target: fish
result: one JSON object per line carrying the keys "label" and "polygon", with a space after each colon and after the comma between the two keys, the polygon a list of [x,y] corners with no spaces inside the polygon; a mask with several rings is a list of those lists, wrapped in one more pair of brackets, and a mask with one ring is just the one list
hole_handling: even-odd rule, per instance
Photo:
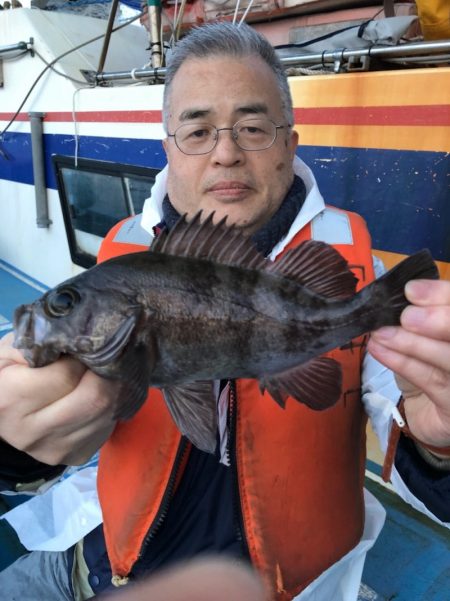
{"label": "fish", "polygon": [[425,249],[408,257],[377,280],[356,292],[357,278],[341,254],[325,242],[309,240],[288,251],[278,261],[271,261],[260,254],[249,237],[223,219],[216,224],[213,213],[206,217],[200,212],[189,220],[184,214],[169,232],[163,231],[147,250],[110,259],[56,286],[34,302],[17,308],[14,317],[14,346],[20,350],[31,367],[42,367],[66,355],[73,356],[98,375],[117,382],[121,389],[115,410],[117,419],[128,419],[135,415],[147,398],[149,386],[161,389],[168,408],[180,432],[202,451],[215,452],[218,410],[213,381],[240,378],[253,378],[284,409],[289,396],[314,410],[324,410],[335,405],[341,395],[342,377],[340,363],[323,354],[382,326],[399,324],[400,314],[408,303],[404,293],[405,283],[414,278],[438,278],[438,271],[429,251]]}

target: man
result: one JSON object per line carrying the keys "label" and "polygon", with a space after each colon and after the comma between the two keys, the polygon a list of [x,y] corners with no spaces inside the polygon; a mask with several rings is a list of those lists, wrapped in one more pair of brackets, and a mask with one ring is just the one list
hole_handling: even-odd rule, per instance
{"label": "man", "polygon": [[[250,561],[261,574],[274,600],[318,598],[349,601],[356,598],[365,553],[381,527],[380,511],[369,494],[363,503],[365,410],[376,420],[375,427],[386,444],[391,410],[401,396],[390,372],[364,353],[364,340],[360,339],[351,348],[332,352],[344,367],[342,397],[333,409],[315,412],[289,398],[283,411],[249,379],[218,383],[219,438],[215,455],[201,452],[180,437],[158,391],[151,390],[149,400],[132,420],[116,425],[113,415],[117,399],[114,385],[95,376],[75,361],[67,358],[39,370],[28,369],[20,353],[4,343],[0,349],[0,434],[8,444],[10,481],[19,448],[45,464],[34,465],[35,471],[48,478],[56,471],[50,465],[82,463],[103,444],[99,467],[99,489],[111,575],[108,569],[102,533],[97,529],[80,545],[64,554],[28,555],[0,576],[0,586],[23,599],[84,599],[107,588],[111,578],[117,586],[184,559],[215,552],[242,561]],[[356,215],[325,207],[310,170],[295,157],[298,138],[293,128],[292,106],[286,79],[270,45],[248,27],[217,24],[201,27],[178,44],[167,75],[164,104],[168,166],[159,179],[143,218],[144,227],[171,228],[180,213],[215,212],[216,219],[226,216],[253,239],[259,251],[275,260],[285,249],[311,237],[328,239],[354,264],[359,264],[367,282],[374,278],[369,237],[363,221]],[[450,284],[446,282],[408,283],[407,294],[413,305],[403,312],[401,328],[385,328],[373,336],[368,346],[374,356],[399,374],[410,431],[421,441],[420,445],[401,435],[396,461],[408,486],[394,474],[405,495],[419,505],[422,500],[429,512],[442,522],[450,521],[448,513],[449,466],[450,424]],[[108,236],[100,254],[102,260],[123,250],[121,223]],[[40,595],[32,596],[18,584],[24,573],[32,573]],[[361,383],[361,366],[364,359],[364,379]],[[364,407],[358,393],[362,385]]]}

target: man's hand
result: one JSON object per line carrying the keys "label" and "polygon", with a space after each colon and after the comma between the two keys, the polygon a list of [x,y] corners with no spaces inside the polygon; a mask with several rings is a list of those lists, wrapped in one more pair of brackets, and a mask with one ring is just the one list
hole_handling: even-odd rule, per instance
{"label": "man's hand", "polygon": [[382,328],[371,335],[368,347],[369,352],[378,360],[394,372],[405,399],[405,411],[409,428],[416,438],[425,443],[440,447],[450,446],[450,281],[416,280],[408,283],[405,288],[406,296],[412,304],[403,311],[401,318],[401,327],[392,327]]}
{"label": "man's hand", "polygon": [[43,368],[29,368],[21,352],[12,347],[13,337],[11,333],[0,340],[0,437],[14,447],[27,453],[39,461],[52,465],[62,464],[77,465],[87,461],[111,434],[115,424],[113,416],[117,393],[114,384],[98,377],[73,358],[63,358]]}
{"label": "man's hand", "polygon": [[105,601],[163,601],[217,601],[268,601],[272,596],[264,588],[263,582],[255,572],[249,566],[239,565],[229,559],[204,557],[200,559],[195,559],[164,570],[136,584],[127,584],[122,593],[100,596]]}

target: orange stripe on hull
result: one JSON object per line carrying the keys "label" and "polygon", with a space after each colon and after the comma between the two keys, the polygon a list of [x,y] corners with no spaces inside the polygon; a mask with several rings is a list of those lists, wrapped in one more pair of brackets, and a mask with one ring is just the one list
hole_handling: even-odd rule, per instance
{"label": "orange stripe on hull", "polygon": [[450,126],[431,127],[419,126],[414,127],[408,126],[380,126],[374,127],[369,125],[361,126],[339,125],[310,125],[300,124],[295,127],[300,136],[299,145],[335,147],[366,148],[396,150],[408,150],[438,152],[450,152]]}
{"label": "orange stripe on hull", "polygon": [[439,68],[437,69],[418,69],[330,75],[322,75],[295,77],[289,79],[291,91],[293,96],[294,106],[306,108],[327,107],[333,104],[339,107],[432,106],[449,105],[450,89],[450,68]]}
{"label": "orange stripe on hull", "polygon": [[[161,123],[162,119],[162,112],[158,110],[113,111],[76,111],[75,116],[77,122],[83,122],[114,123],[118,122],[129,123]],[[55,112],[45,112],[44,122],[72,122],[74,119],[73,113],[65,111]],[[8,121],[13,117],[13,113],[4,113],[0,112],[0,121]],[[20,113],[16,118],[16,121],[30,121],[28,113]]]}
{"label": "orange stripe on hull", "polygon": [[450,126],[450,104],[435,105],[395,106],[368,106],[364,107],[356,106],[310,108],[295,108],[294,113],[296,124],[321,125],[329,125],[398,126]]}

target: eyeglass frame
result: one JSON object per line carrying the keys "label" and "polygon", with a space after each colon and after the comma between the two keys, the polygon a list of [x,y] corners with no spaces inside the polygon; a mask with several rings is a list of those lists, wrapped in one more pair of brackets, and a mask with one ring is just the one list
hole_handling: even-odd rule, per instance
{"label": "eyeglass frame", "polygon": [[[238,147],[245,152],[255,152],[268,149],[273,146],[277,138],[279,128],[280,129],[289,129],[293,126],[291,124],[281,125],[277,125],[273,120],[266,117],[256,117],[254,118],[244,118],[236,121],[232,127],[218,128],[210,123],[202,122],[198,123],[192,123],[192,125],[206,125],[215,129],[216,133],[216,136],[214,144],[211,149],[206,152],[196,153],[187,153],[181,149],[177,142],[176,134],[179,129],[189,124],[187,123],[179,125],[172,134],[167,132],[167,138],[173,138],[178,149],[187,156],[199,156],[208,154],[216,148],[219,140],[219,132],[224,131],[232,131],[232,138]],[[255,121],[257,120],[266,120],[272,123],[275,127],[275,134],[271,143],[267,146],[263,148],[253,149],[246,149],[241,147],[237,139],[238,134],[235,134],[234,129],[238,123],[248,121]]]}

